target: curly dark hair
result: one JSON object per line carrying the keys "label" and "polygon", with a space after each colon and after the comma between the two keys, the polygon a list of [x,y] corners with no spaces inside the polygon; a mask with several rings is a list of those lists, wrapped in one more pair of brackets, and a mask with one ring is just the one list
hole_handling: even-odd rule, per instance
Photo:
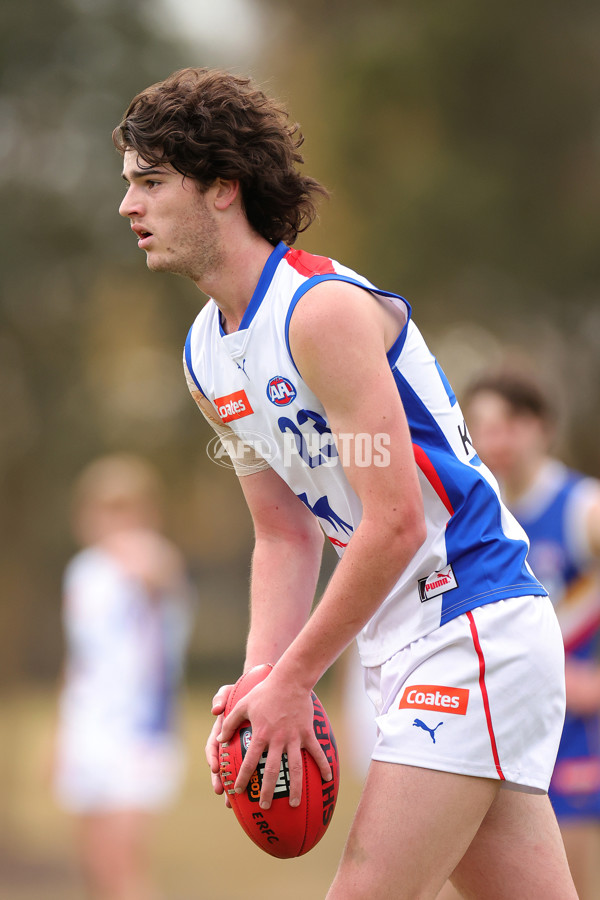
{"label": "curly dark hair", "polygon": [[196,179],[201,188],[208,188],[217,178],[239,180],[246,217],[253,228],[275,246],[282,239],[291,245],[316,217],[316,194],[328,196],[327,190],[315,179],[300,174],[295,167],[305,161],[298,150],[304,141],[297,124],[289,124],[286,110],[254,85],[251,79],[208,68],[185,68],[139,93],[131,102],[122,121],[113,131],[113,141],[118,151],[135,150],[143,160],[152,166],[168,164],[184,175]]}

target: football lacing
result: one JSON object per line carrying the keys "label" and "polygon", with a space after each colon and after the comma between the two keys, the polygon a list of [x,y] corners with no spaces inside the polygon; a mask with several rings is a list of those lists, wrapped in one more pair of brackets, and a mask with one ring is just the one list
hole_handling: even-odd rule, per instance
{"label": "football lacing", "polygon": [[[231,775],[229,759],[230,754],[226,750],[222,749],[229,746],[228,742],[226,742],[221,745],[221,763],[220,770],[223,787],[227,789],[227,793],[230,795],[235,793],[234,789],[227,787],[230,785],[234,785],[235,782],[229,777]],[[223,761],[225,758],[227,761]]]}

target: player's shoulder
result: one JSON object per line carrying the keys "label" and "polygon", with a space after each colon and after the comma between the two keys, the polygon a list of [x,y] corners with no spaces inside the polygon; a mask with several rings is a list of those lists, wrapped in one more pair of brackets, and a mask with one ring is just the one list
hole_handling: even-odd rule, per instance
{"label": "player's shoulder", "polygon": [[295,304],[291,318],[291,327],[295,333],[323,333],[327,328],[337,332],[341,329],[354,331],[359,334],[363,323],[372,319],[372,310],[378,302],[366,286],[337,279],[331,279],[317,282],[303,294],[299,301]]}
{"label": "player's shoulder", "polygon": [[570,477],[566,487],[567,500],[566,504],[572,515],[574,510],[583,517],[591,507],[600,504],[600,481],[596,478],[582,473],[575,470],[568,470]]}
{"label": "player's shoulder", "polygon": [[385,360],[385,347],[391,343],[403,324],[392,320],[390,313],[369,290],[357,284],[331,280],[317,284],[302,297],[289,318],[287,336],[288,348],[296,366],[306,379],[314,368],[325,373],[337,367],[340,372],[353,367],[359,357],[365,357],[382,365]]}
{"label": "player's shoulder", "polygon": [[199,311],[190,326],[186,338],[184,348],[184,357],[189,362],[194,355],[202,350],[203,345],[218,328],[219,324],[219,311],[217,306],[213,299],[209,298]]}
{"label": "player's shoulder", "polygon": [[91,598],[96,595],[110,593],[123,579],[123,571],[112,555],[99,546],[90,546],[80,551],[70,560],[65,569],[63,580],[65,590],[73,592]]}
{"label": "player's shoulder", "polygon": [[94,546],[89,546],[79,551],[71,558],[66,567],[64,577],[66,582],[70,582],[84,578],[98,576],[101,572],[105,571],[109,562],[109,557],[98,548]]}
{"label": "player's shoulder", "polygon": [[537,486],[540,493],[544,493],[550,503],[556,498],[564,505],[583,502],[600,491],[600,481],[583,473],[560,460],[555,458],[548,458],[538,475]]}
{"label": "player's shoulder", "polygon": [[123,589],[123,574],[109,554],[96,547],[92,546],[79,551],[64,568],[63,583],[64,613],[72,621],[92,620],[105,617],[113,606],[118,603]]}

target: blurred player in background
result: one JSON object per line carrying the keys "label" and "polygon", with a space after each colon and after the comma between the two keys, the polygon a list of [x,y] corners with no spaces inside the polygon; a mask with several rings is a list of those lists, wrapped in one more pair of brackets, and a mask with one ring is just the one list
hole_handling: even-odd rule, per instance
{"label": "blurred player in background", "polygon": [[572,470],[550,454],[558,419],[553,402],[534,376],[514,368],[504,368],[484,375],[470,385],[465,394],[465,412],[475,448],[499,480],[504,500],[527,533],[531,543],[529,559],[534,572],[547,589],[557,611],[566,649],[567,716],[549,793],[560,824],[570,865],[581,900],[597,900],[600,896],[600,482]]}
{"label": "blurred player in background", "polygon": [[[574,900],[575,896],[557,823],[546,795],[564,717],[564,655],[559,627],[547,595],[526,564],[527,537],[506,509],[472,449],[453,391],[413,322],[409,304],[333,260],[289,247],[316,216],[316,197],[326,192],[317,181],[300,173],[302,136],[283,108],[244,77],[204,69],[186,69],[138,94],[113,134],[128,187],[121,206],[151,269],[186,276],[211,297],[192,326],[185,352],[188,380],[196,401],[227,440],[256,529],[245,669],[261,663],[275,664],[269,676],[237,703],[224,722],[221,717],[231,686],[220,689],[212,706],[217,720],[206,749],[216,792],[222,793],[217,748],[248,718],[253,734],[234,789],[242,791],[266,751],[259,808],[269,810],[284,751],[288,755],[290,805],[299,803],[303,746],[314,757],[325,782],[331,777],[329,764],[314,734],[311,689],[354,638],[358,638],[366,685],[378,709],[379,733],[367,779],[328,900],[430,900],[453,873],[478,898]],[[341,559],[311,615],[325,532]],[[373,173],[373,192],[386,192]]]}
{"label": "blurred player in background", "polygon": [[79,854],[90,895],[95,900],[150,900],[155,898],[148,857],[151,823],[156,812],[171,802],[181,781],[183,760],[176,719],[176,696],[191,619],[191,591],[180,552],[161,534],[161,485],[155,469],[145,460],[131,455],[112,455],[93,461],[81,474],[75,486],[73,500],[73,531],[83,549],[68,563],[64,578],[64,622],[66,653],[56,740],[55,786],[60,805],[77,817]]}

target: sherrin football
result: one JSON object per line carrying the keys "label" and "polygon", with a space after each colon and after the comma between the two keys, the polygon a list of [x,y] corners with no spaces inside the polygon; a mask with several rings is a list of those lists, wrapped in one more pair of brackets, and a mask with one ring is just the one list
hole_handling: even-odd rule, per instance
{"label": "sherrin football", "polygon": [[[250,741],[252,730],[248,722],[242,724],[229,741],[220,746],[220,777],[237,819],[248,836],[263,850],[274,857],[291,858],[303,855],[318,843],[329,826],[337,799],[339,784],[339,763],[337,747],[328,717],[321,703],[313,691],[312,696],[314,712],[313,723],[315,734],[331,766],[333,779],[324,783],[316,763],[308,752],[302,748],[303,774],[302,795],[299,807],[289,806],[289,776],[286,753],[282,757],[280,769],[270,810],[261,810],[259,803],[266,755],[265,751],[244,792],[236,794],[233,787]],[[272,666],[260,664],[240,677],[230,693],[225,710],[226,716],[238,701],[269,674]]]}

